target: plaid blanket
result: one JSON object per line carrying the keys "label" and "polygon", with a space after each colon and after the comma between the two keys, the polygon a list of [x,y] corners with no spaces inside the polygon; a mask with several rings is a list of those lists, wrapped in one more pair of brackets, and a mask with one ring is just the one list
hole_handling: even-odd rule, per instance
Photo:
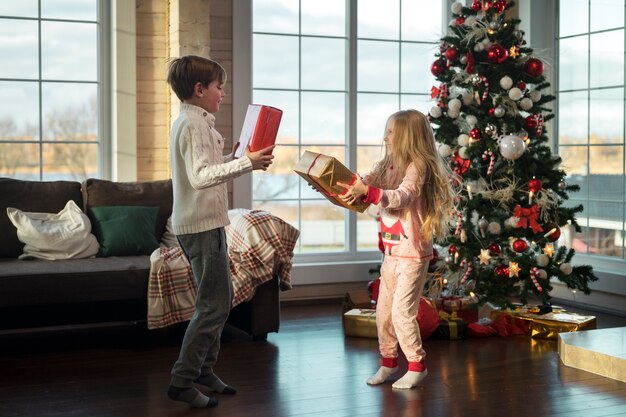
{"label": "plaid blanket", "polygon": [[231,273],[234,291],[234,306],[253,298],[256,287],[272,279],[273,274],[278,275],[280,288],[283,291],[291,289],[290,275],[292,266],[293,251],[299,235],[299,230],[277,217],[265,211],[240,209],[229,210],[229,216],[231,223],[226,229]]}
{"label": "plaid blanket", "polygon": [[[273,275],[278,275],[280,290],[285,291],[291,289],[290,275],[292,266],[293,250],[299,236],[299,230],[268,212],[256,210],[234,209],[229,211],[231,225],[226,228],[231,274],[234,292],[233,307],[252,298],[258,286],[272,279]],[[152,329],[164,327],[190,319],[195,310],[196,287],[188,261],[179,247],[162,247],[155,250],[151,256],[151,266],[148,293],[148,328]]]}

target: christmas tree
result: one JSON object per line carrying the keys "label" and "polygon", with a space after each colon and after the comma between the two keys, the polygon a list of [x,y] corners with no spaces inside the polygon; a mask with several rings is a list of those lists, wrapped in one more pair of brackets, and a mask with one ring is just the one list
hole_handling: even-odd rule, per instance
{"label": "christmas tree", "polygon": [[558,279],[570,288],[589,293],[588,282],[598,280],[589,265],[572,266],[571,261],[576,251],[557,243],[562,228],[568,226],[580,231],[575,215],[583,210],[583,206],[563,207],[569,192],[578,191],[578,186],[565,183],[566,172],[559,168],[562,159],[552,153],[544,124],[554,116],[546,105],[556,98],[543,92],[549,85],[543,73],[544,65],[527,45],[517,19],[507,19],[505,15],[513,3],[505,1],[475,0],[469,8],[458,2],[451,5],[454,19],[449,26],[447,35],[442,38],[431,71],[440,84],[431,90],[436,104],[428,113],[441,153],[459,177],[461,191],[450,234],[446,242],[448,254],[442,262],[448,290],[463,295],[473,291],[481,303],[490,302],[504,307],[516,298],[524,304],[530,299],[546,302],[550,299],[551,279]]}

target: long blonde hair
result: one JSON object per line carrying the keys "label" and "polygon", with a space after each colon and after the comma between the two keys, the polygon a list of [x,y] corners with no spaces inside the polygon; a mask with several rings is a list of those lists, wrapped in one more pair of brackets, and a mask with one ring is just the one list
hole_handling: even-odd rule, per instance
{"label": "long blonde hair", "polygon": [[374,185],[386,187],[398,187],[409,166],[412,162],[417,170],[418,176],[415,186],[417,194],[423,199],[422,226],[421,235],[428,240],[434,238],[441,241],[448,233],[447,224],[454,205],[456,192],[452,185],[454,174],[438,152],[432,129],[426,117],[417,110],[410,109],[396,112],[390,116],[388,120],[392,126],[392,153],[386,152],[382,159],[377,165],[372,177]]}

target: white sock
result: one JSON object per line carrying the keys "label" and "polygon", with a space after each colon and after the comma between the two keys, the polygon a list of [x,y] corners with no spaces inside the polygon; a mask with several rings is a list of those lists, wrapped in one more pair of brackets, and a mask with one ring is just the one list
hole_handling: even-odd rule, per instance
{"label": "white sock", "polygon": [[397,366],[393,367],[389,367],[381,366],[375,375],[374,375],[367,380],[367,385],[376,385],[384,383],[388,377],[397,372],[398,368]]}
{"label": "white sock", "polygon": [[418,385],[422,381],[423,381],[428,374],[427,368],[420,372],[413,371],[409,371],[400,379],[393,383],[392,388],[399,389],[410,389]]}

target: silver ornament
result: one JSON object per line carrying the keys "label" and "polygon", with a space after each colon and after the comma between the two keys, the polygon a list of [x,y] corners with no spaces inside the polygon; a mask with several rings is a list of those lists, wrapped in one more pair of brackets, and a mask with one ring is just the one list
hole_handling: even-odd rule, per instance
{"label": "silver ornament", "polygon": [[499,118],[503,117],[505,114],[505,110],[503,107],[499,106],[494,109],[494,115]]}
{"label": "silver ornament", "polygon": [[491,124],[488,124],[485,128],[485,133],[488,135],[493,137],[497,133],[497,129],[495,125]]}
{"label": "silver ornament", "polygon": [[558,184],[558,188],[561,190],[565,190],[567,186],[567,183],[564,181],[560,181]]}

